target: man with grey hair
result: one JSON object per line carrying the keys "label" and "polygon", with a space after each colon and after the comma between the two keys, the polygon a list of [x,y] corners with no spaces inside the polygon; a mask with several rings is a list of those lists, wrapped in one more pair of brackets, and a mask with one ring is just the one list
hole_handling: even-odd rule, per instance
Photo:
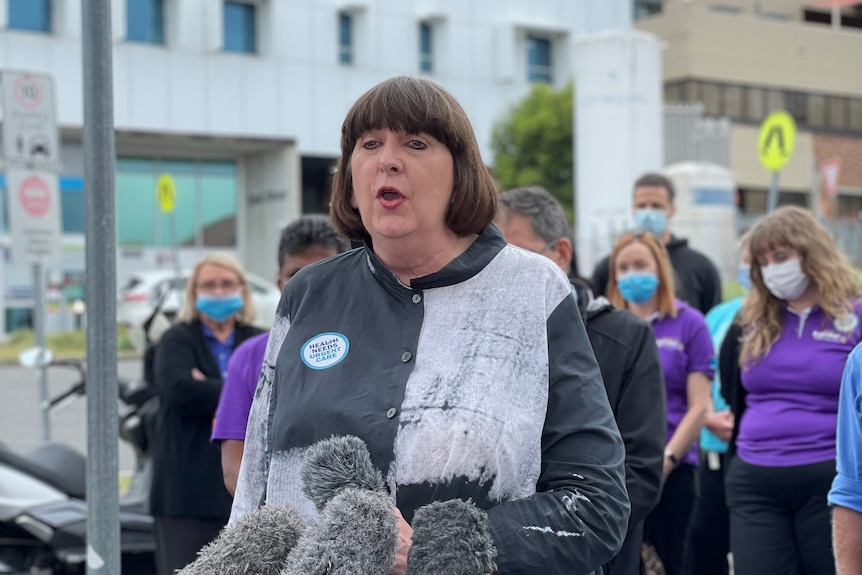
{"label": "man with grey hair", "polygon": [[637,575],[640,571],[640,555],[644,519],[658,502],[660,495],[666,431],[666,410],[665,387],[654,336],[649,325],[628,311],[615,309],[604,297],[594,298],[587,282],[578,276],[573,244],[566,216],[559,202],[541,187],[525,187],[500,193],[499,211],[495,221],[510,244],[547,257],[556,263],[569,276],[604,382],[609,401],[626,448],[626,482],[632,509],[626,538],[620,551],[605,567],[605,573],[616,575]]}

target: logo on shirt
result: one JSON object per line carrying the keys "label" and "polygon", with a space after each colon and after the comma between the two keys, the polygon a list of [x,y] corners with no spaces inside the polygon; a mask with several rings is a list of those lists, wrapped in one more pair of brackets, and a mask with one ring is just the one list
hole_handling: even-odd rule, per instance
{"label": "logo on shirt", "polygon": [[667,349],[675,351],[681,352],[685,350],[685,345],[679,340],[675,338],[669,337],[663,337],[656,340],[657,346],[660,349]]}
{"label": "logo on shirt", "polygon": [[852,333],[859,326],[859,317],[854,313],[846,313],[843,317],[834,319],[833,324],[835,329],[843,333]]}
{"label": "logo on shirt", "polygon": [[301,358],[305,365],[312,369],[321,370],[326,369],[338,364],[347,356],[349,348],[349,341],[343,334],[332,332],[327,332],[316,335],[303,344],[300,352]]}
{"label": "logo on shirt", "polygon": [[848,337],[832,330],[813,330],[812,335],[813,339],[819,341],[823,341],[842,344],[846,344],[848,340]]}

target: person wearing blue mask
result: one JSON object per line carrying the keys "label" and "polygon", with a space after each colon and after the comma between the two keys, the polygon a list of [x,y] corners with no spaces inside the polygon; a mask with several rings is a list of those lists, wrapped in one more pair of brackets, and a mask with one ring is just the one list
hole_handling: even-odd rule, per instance
{"label": "person wearing blue mask", "polygon": [[659,503],[647,517],[644,526],[644,540],[653,545],[668,575],[682,574],[686,536],[695,500],[695,471],[699,462],[697,440],[708,413],[710,398],[710,381],[713,376],[714,350],[702,313],[674,297],[674,280],[669,258],[663,245],[649,232],[626,233],[618,242],[611,256],[608,298],[615,306],[626,309],[650,323],[655,336],[666,387],[667,407],[667,428],[664,452],[663,489]]}
{"label": "person wearing blue mask", "polygon": [[161,401],[158,423],[153,443],[153,476],[150,499],[156,538],[156,562],[159,575],[171,574],[194,560],[199,549],[216,537],[228,519],[232,503],[230,495],[223,484],[219,450],[210,443],[213,421],[230,357],[236,347],[262,331],[250,325],[255,316],[249,284],[239,263],[226,253],[210,253],[197,262],[187,283],[184,305],[178,316],[179,322],[163,335],[155,352],[154,383]]}
{"label": "person wearing blue mask", "polygon": [[[722,394],[718,366],[714,362],[715,374],[712,384],[712,405],[700,437],[701,458],[697,473],[697,495],[686,547],[685,570],[686,575],[727,575],[729,571],[728,555],[730,547],[729,511],[726,504],[724,482],[728,444],[734,428],[734,416]],[[725,337],[743,304],[743,295],[717,305],[705,317],[717,358]],[[738,280],[745,293],[751,286],[750,273],[749,234],[745,234],[739,241],[740,262],[738,269]]]}
{"label": "person wearing blue mask", "polygon": [[[721,280],[717,268],[706,256],[690,247],[686,239],[675,237],[671,232],[669,224],[675,213],[675,189],[670,179],[658,173],[647,173],[638,178],[634,185],[633,201],[634,215],[634,228],[652,233],[666,248],[676,280],[677,297],[704,314],[721,301]],[[594,294],[608,294],[609,271],[609,258],[604,258],[595,266],[590,283]]]}

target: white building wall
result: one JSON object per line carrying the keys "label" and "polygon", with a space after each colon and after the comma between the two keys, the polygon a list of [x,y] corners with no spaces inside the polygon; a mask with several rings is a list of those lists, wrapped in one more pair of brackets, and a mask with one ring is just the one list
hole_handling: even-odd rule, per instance
{"label": "white building wall", "polygon": [[[527,31],[547,34],[555,39],[555,78],[563,85],[571,76],[571,51],[576,35],[607,28],[626,28],[631,22],[631,3],[623,0],[387,0],[257,0],[259,55],[224,53],[221,49],[221,0],[165,0],[165,46],[125,42],[125,0],[113,0],[115,124],[119,130],[255,137],[297,141],[301,155],[336,155],[341,121],[355,98],[386,76],[419,74],[418,27],[421,19],[431,19],[437,27],[435,72],[430,77],[450,89],[463,104],[473,122],[487,162],[491,161],[488,148],[492,123],[499,114],[527,92],[525,38]],[[82,126],[82,83],[80,37],[80,0],[54,0],[54,31],[51,35],[10,30],[0,30],[0,67],[53,74],[57,82],[59,122],[64,126]],[[338,64],[338,11],[347,9],[356,17],[354,65]],[[0,13],[6,14],[5,0],[0,0]]]}

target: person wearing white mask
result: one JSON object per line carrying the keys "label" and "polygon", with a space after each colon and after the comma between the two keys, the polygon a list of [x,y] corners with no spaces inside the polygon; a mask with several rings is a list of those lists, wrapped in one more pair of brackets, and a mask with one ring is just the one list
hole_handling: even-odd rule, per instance
{"label": "person wearing white mask", "polygon": [[[669,224],[675,213],[675,189],[670,179],[659,173],[646,173],[637,179],[634,185],[633,202],[634,227],[638,229],[651,232],[666,247],[676,280],[677,296],[704,314],[721,301],[721,280],[717,268],[706,256],[688,246],[688,240],[674,236],[671,232]],[[595,266],[590,283],[593,291],[597,295],[607,295],[609,276],[609,258],[604,258]]]}
{"label": "person wearing white mask", "polygon": [[830,519],[827,497],[836,469],[836,429],[840,383],[847,356],[862,339],[862,292],[845,257],[839,252],[826,230],[810,212],[798,207],[782,207],[760,221],[751,232],[751,288],[743,304],[738,321],[727,333],[718,358],[723,392],[737,418],[728,453],[730,458],[725,479],[727,504],[730,510],[731,548],[736,575],[807,574],[827,575],[836,573],[830,538]]}
{"label": "person wearing white mask", "polygon": [[655,336],[666,389],[667,415],[663,468],[663,488],[659,503],[646,518],[644,526],[644,540],[653,545],[663,564],[667,575],[678,575],[683,572],[684,546],[695,499],[695,472],[699,462],[697,440],[708,412],[714,355],[712,342],[702,313],[674,297],[674,280],[667,251],[651,232],[626,233],[617,243],[612,254],[608,292],[608,298],[615,306],[629,310],[649,323]]}

